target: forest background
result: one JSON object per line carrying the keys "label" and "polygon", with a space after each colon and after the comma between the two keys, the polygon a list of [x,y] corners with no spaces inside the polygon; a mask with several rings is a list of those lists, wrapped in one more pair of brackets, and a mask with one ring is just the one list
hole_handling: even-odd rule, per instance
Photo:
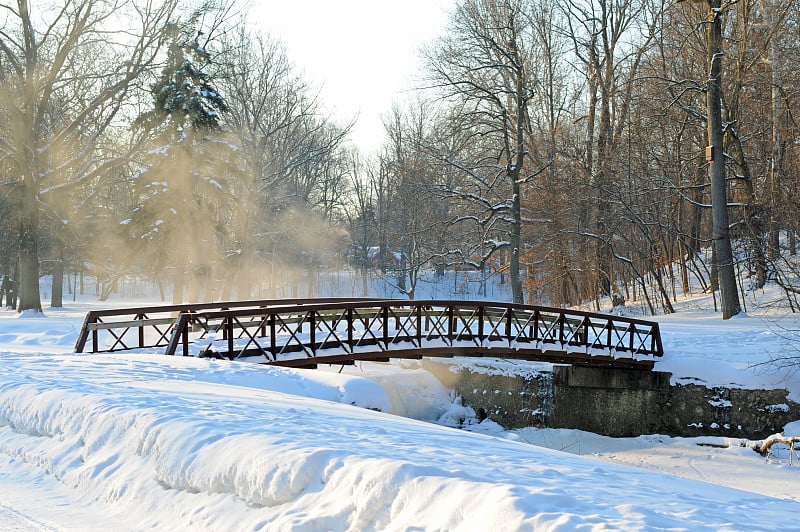
{"label": "forest background", "polygon": [[[365,279],[375,274],[412,299],[421,276],[462,268],[507,280],[514,302],[570,306],[607,297],[643,301],[651,313],[672,312],[677,293],[697,281],[707,291],[720,290],[723,318],[740,312],[737,291],[761,287],[770,279],[781,285],[792,309],[798,308],[793,264],[800,211],[798,100],[800,96],[800,13],[798,2],[763,0],[668,2],[653,0],[458,0],[443,35],[422,49],[423,65],[414,95],[384,116],[386,142],[374,153],[360,153],[349,137],[353,124],[336,121],[277,40],[252,28],[234,1],[66,0],[60,3],[20,0],[0,6],[0,302],[24,310],[42,310],[39,276],[53,274],[52,307],[62,307],[64,280],[80,286],[85,274],[99,281],[101,297],[108,297],[127,274],[149,279],[175,302],[275,296],[280,286],[300,283],[329,268],[351,268]],[[710,261],[699,250],[711,246]]]}

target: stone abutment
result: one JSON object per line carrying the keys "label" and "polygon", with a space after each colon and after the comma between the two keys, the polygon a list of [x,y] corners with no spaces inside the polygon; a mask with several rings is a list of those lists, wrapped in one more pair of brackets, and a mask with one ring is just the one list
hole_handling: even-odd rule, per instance
{"label": "stone abutment", "polygon": [[648,434],[688,437],[712,435],[753,439],[761,439],[781,431],[785,424],[800,419],[800,403],[789,400],[787,390],[757,390],[723,387],[707,387],[700,384],[670,384],[670,373],[654,371],[570,366],[553,366],[551,371],[531,372],[525,375],[511,376],[479,372],[467,368],[426,359],[423,366],[463,399],[463,404],[472,407],[480,418],[489,417],[507,429],[521,428],[529,426],[578,429],[614,437],[629,437]]}

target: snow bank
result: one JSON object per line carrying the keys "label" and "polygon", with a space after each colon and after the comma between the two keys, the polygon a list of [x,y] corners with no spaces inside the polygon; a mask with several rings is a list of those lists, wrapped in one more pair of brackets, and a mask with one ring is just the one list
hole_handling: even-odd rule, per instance
{"label": "snow bank", "polygon": [[[610,464],[497,438],[427,424],[341,403],[378,404],[386,395],[348,376],[291,371],[218,361],[139,355],[95,356],[49,355],[1,355],[0,360],[0,456],[84,495],[85,501],[96,501],[136,517],[132,528],[220,530],[242,529],[293,530],[477,530],[573,529],[583,527],[622,529],[731,529],[794,526],[798,503]],[[333,397],[337,402],[285,393],[288,389]],[[269,389],[277,380],[286,381],[277,390]],[[97,521],[101,527],[123,525]]]}
{"label": "snow bank", "polygon": [[700,384],[709,387],[722,386],[726,387],[756,389],[787,389],[791,400],[800,402],[800,374],[777,359],[788,352],[797,352],[799,336],[787,335],[786,331],[796,325],[798,318],[794,316],[744,316],[729,320],[721,320],[719,316],[709,312],[684,312],[684,313],[658,317],[665,353],[664,357],[657,361],[654,370],[672,373],[672,384]]}

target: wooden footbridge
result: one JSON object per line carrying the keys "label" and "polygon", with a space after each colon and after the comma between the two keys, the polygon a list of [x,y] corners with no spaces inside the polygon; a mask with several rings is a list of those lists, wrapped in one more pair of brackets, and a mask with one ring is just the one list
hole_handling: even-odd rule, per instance
{"label": "wooden footbridge", "polygon": [[87,315],[75,346],[75,352],[110,352],[124,350],[154,350],[168,355],[209,356],[283,366],[314,368],[319,364],[351,364],[357,361],[387,361],[393,358],[450,357],[457,356],[506,358],[580,365],[650,369],[663,352],[658,323],[649,321],[585,312],[507,303],[475,301],[395,300],[360,298],[322,298],[248,301],[187,305],[174,305],[90,311]]}

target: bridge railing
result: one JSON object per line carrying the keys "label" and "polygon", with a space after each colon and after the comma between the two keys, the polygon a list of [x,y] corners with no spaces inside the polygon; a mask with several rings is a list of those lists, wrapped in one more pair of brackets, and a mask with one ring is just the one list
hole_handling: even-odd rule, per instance
{"label": "bridge railing", "polygon": [[319,298],[317,299],[273,299],[191,304],[148,306],[129,308],[94,310],[87,313],[75,344],[75,352],[81,353],[87,350],[87,343],[91,343],[88,350],[93,353],[137,349],[167,347],[173,335],[175,325],[181,315],[191,315],[202,312],[229,310],[235,311],[251,308],[262,308],[277,305],[292,305],[299,306],[311,303],[355,301],[370,301],[376,298]]}
{"label": "bridge railing", "polygon": [[166,348],[166,354],[197,355],[211,353],[229,358],[259,357],[261,361],[284,365],[311,365],[325,361],[345,362],[364,358],[364,353],[372,353],[372,359],[387,359],[393,356],[419,357],[423,349],[425,355],[448,356],[461,352],[482,356],[511,356],[534,360],[593,361],[626,358],[652,365],[653,358],[663,354],[658,324],[650,321],[556,308],[473,301],[409,300],[372,300],[339,302],[314,302],[301,306],[288,304],[257,308],[187,312],[179,315]]}

